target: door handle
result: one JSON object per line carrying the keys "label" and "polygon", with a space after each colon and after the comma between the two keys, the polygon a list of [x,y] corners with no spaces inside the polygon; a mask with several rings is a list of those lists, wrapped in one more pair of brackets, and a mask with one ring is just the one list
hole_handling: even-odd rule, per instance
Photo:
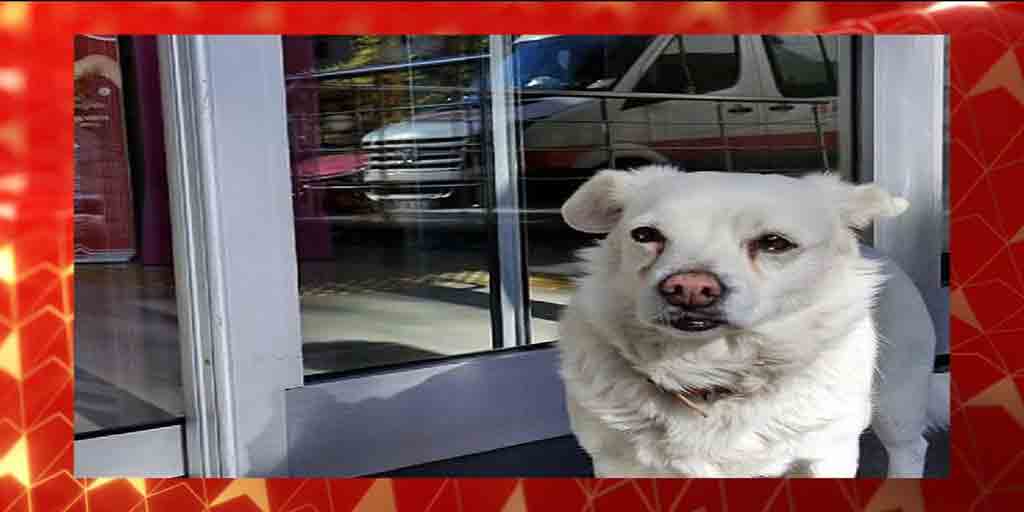
{"label": "door handle", "polygon": [[752,112],[753,110],[752,108],[741,105],[734,105],[727,110],[727,112],[737,114],[744,114]]}
{"label": "door handle", "polygon": [[791,104],[779,104],[777,105],[773,105],[769,107],[770,111],[782,112],[794,110],[795,106]]}

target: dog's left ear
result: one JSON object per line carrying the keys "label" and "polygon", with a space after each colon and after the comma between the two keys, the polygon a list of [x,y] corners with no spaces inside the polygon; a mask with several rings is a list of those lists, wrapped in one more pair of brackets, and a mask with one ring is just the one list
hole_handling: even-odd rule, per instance
{"label": "dog's left ear", "polygon": [[895,217],[906,211],[909,207],[909,202],[904,198],[892,195],[880,186],[875,184],[868,184],[856,185],[844,182],[834,175],[820,175],[804,178],[815,182],[824,189],[831,198],[839,207],[841,219],[847,226],[858,229],[863,228],[876,219],[884,217]]}

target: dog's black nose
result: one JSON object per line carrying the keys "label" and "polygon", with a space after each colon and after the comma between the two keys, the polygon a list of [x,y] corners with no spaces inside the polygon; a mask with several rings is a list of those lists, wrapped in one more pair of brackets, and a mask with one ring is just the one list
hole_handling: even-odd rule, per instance
{"label": "dog's black nose", "polygon": [[692,308],[701,308],[711,306],[721,297],[723,290],[722,284],[716,275],[708,272],[696,271],[698,272],[686,272],[670,275],[659,284],[659,291],[666,301],[673,305]]}

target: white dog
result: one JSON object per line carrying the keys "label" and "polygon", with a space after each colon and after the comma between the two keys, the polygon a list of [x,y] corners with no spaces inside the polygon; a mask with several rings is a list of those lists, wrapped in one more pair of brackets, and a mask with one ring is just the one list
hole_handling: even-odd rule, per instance
{"label": "white dog", "polygon": [[[562,207],[568,225],[583,232],[608,234],[597,246],[580,251],[586,271],[561,322],[562,373],[572,428],[583,448],[591,455],[596,476],[768,477],[777,476],[853,477],[858,469],[859,436],[871,422],[879,338],[871,310],[888,272],[883,261],[863,256],[852,228],[866,227],[874,218],[899,215],[909,204],[874,185],[853,186],[826,174],[801,178],[733,173],[682,173],[670,167],[650,166],[632,172],[604,170],[585,183]],[[923,464],[924,399],[916,424],[887,416],[879,435],[890,453],[890,474],[919,472]],[[913,399],[927,397],[932,353],[928,351],[923,390],[899,381]]]}

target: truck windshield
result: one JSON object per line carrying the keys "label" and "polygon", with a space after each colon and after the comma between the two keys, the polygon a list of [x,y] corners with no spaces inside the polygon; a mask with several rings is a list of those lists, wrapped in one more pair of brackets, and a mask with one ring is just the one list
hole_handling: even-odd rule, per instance
{"label": "truck windshield", "polygon": [[614,87],[654,38],[649,36],[524,36],[515,43],[514,58],[516,85],[522,88],[560,90],[607,90]]}

